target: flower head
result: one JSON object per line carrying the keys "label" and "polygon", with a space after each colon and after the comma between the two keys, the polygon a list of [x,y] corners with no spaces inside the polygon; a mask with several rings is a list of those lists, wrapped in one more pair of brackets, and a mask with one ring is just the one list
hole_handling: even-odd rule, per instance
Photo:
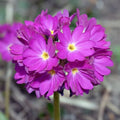
{"label": "flower head", "polygon": [[[103,80],[104,76],[110,74],[110,70],[107,67],[113,66],[113,63],[111,59],[112,52],[110,50],[110,42],[106,41],[106,37],[105,30],[101,25],[98,25],[95,18],[88,19],[86,14],[81,15],[77,8],[77,12],[70,16],[68,11],[64,9],[63,13],[59,12],[54,16],[49,15],[47,11],[42,11],[33,22],[31,21],[25,21],[17,31],[17,35],[18,39],[21,44],[15,43],[10,46],[10,51],[12,55],[12,59],[15,64],[15,69],[16,71],[15,78],[18,84],[24,83],[29,94],[34,91],[38,98],[43,96],[48,99],[55,92],[63,93],[63,90],[66,89],[70,91],[70,96],[74,95],[82,95],[85,93],[87,93],[95,87],[93,86],[100,84]],[[72,21],[75,16],[77,16],[76,26],[72,31],[70,28]],[[7,34],[3,32],[3,36]]]}

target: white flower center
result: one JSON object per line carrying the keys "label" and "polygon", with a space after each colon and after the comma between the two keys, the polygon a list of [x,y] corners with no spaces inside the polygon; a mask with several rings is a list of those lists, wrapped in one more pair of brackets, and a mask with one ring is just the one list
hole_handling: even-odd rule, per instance
{"label": "white flower center", "polygon": [[72,52],[76,50],[76,48],[74,44],[69,44],[68,46],[68,50]]}
{"label": "white flower center", "polygon": [[50,59],[49,58],[49,54],[47,52],[43,52],[41,56],[43,59],[44,60]]}

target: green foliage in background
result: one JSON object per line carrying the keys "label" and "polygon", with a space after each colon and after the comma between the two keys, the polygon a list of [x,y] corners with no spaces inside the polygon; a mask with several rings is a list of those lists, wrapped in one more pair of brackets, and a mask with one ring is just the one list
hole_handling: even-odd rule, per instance
{"label": "green foliage in background", "polygon": [[117,45],[112,47],[113,54],[113,58],[115,62],[120,63],[120,45]]}
{"label": "green foliage in background", "polygon": [[48,111],[51,117],[53,117],[54,109],[53,104],[52,103],[48,103],[47,106]]}
{"label": "green foliage in background", "polygon": [[5,7],[1,5],[0,6],[0,23],[4,23],[5,19]]}
{"label": "green foliage in background", "polygon": [[4,115],[1,111],[0,114],[0,120],[8,120],[5,115],[5,113]]}
{"label": "green foliage in background", "polygon": [[[41,110],[38,116],[40,120],[44,120],[46,117],[47,116],[48,116],[53,120],[54,110],[53,104],[51,103],[47,103],[47,106],[45,107],[47,107],[45,111],[41,112]],[[63,107],[61,107],[61,119],[65,113],[65,109],[64,111]],[[46,112],[46,110],[47,110],[47,111]]]}

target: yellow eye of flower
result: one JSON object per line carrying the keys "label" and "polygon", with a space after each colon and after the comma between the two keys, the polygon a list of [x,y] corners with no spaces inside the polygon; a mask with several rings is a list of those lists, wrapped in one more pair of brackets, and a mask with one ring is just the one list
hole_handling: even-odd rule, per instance
{"label": "yellow eye of flower", "polygon": [[42,52],[44,53],[40,56],[45,60],[47,60],[49,58],[49,54],[46,52]]}
{"label": "yellow eye of flower", "polygon": [[54,70],[50,70],[48,73],[52,75],[55,75],[55,71]]}
{"label": "yellow eye of flower", "polygon": [[68,50],[72,52],[72,51],[76,50],[76,48],[74,44],[69,44],[68,46]]}
{"label": "yellow eye of flower", "polygon": [[52,30],[50,31],[53,36],[54,32],[54,31]]}
{"label": "yellow eye of flower", "polygon": [[72,71],[73,75],[75,75],[78,71],[78,69],[77,68],[73,68]]}

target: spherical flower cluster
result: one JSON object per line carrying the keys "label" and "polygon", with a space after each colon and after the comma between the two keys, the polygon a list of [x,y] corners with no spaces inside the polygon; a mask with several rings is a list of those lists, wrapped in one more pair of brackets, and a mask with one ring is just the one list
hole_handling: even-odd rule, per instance
{"label": "spherical flower cluster", "polygon": [[[43,96],[47,98],[52,95],[56,91],[62,93],[64,89],[70,90],[70,95],[83,95],[83,93],[87,93],[92,90],[94,86],[100,84],[103,80],[104,75],[110,74],[110,70],[106,67],[113,66],[113,63],[111,59],[112,52],[110,50],[110,42],[106,41],[106,37],[105,30],[101,25],[97,24],[95,18],[88,19],[87,14],[80,15],[78,8],[76,12],[71,16],[69,16],[69,13],[66,9],[62,12],[58,12],[54,17],[48,14],[47,10],[42,12],[34,21],[35,22],[29,21],[25,21],[25,24],[21,25],[17,32],[17,36],[21,44],[14,44],[10,47],[10,51],[13,57],[13,60],[16,66],[15,69],[16,71],[15,78],[18,84],[25,84],[28,92],[30,93],[34,91],[37,97]],[[76,16],[77,18],[76,26],[74,30],[71,30],[70,27],[72,21]]]}
{"label": "spherical flower cluster", "polygon": [[17,35],[16,30],[20,28],[21,24],[22,23],[15,23],[12,25],[8,24],[0,25],[0,53],[2,57],[2,59],[8,62],[8,61],[12,60],[12,57],[9,50],[10,50],[10,46],[12,46],[12,44],[21,44],[21,42],[17,39]]}

